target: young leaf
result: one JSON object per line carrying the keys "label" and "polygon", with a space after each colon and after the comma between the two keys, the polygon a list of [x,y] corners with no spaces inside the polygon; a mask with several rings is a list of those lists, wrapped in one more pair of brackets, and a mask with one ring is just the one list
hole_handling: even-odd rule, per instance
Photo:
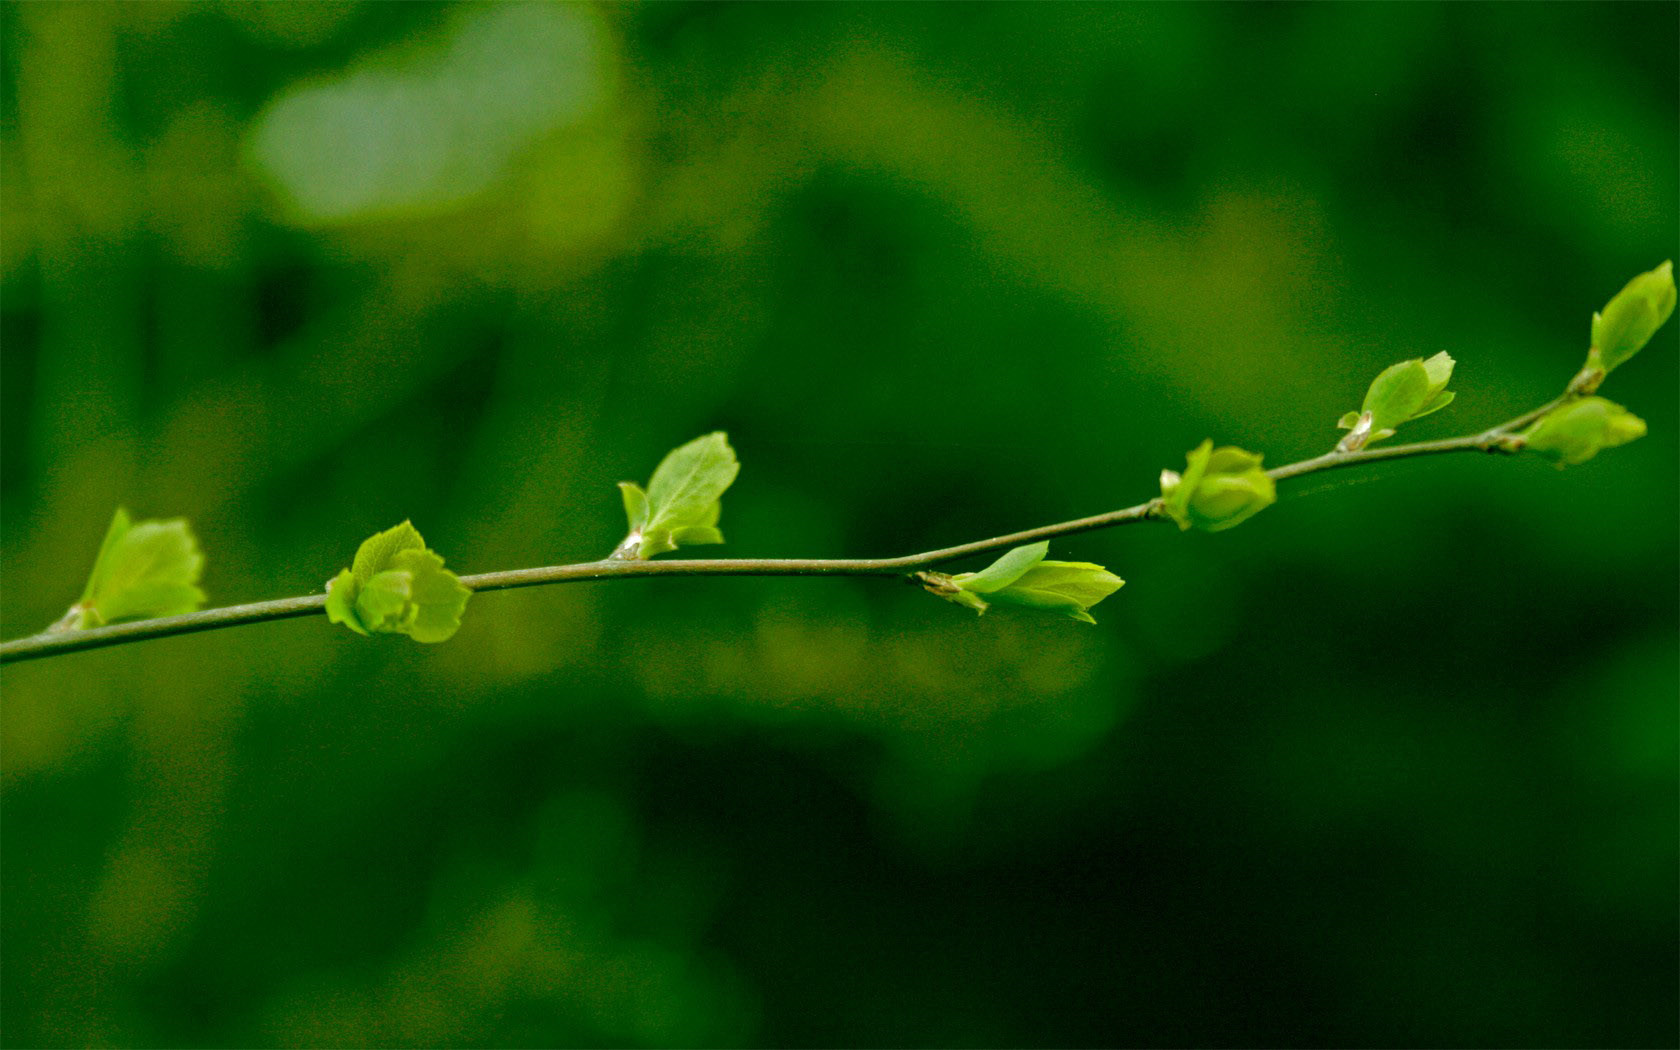
{"label": "young leaf", "polygon": [[330,622],[342,624],[358,634],[400,633],[424,643],[443,642],[456,632],[471,592],[454,573],[444,568],[444,558],[426,548],[422,537],[409,521],[373,536],[362,543],[350,569],[343,570],[329,583],[326,610]]}
{"label": "young leaf", "polygon": [[1352,435],[1337,447],[1342,451],[1352,451],[1373,442],[1393,436],[1399,426],[1411,420],[1421,418],[1446,407],[1454,398],[1454,393],[1446,390],[1456,362],[1448,353],[1440,352],[1428,359],[1414,359],[1393,365],[1381,372],[1371,383],[1360,411],[1345,413],[1336,424],[1343,429],[1353,429],[1359,426],[1365,414],[1369,414],[1368,433],[1354,439]]}
{"label": "young leaf", "polygon": [[197,610],[206,599],[198,584],[205,560],[185,519],[132,521],[126,510],[119,507],[114,513],[81,598],[58,623],[52,625],[54,630],[84,629],[121,621],[177,615]]}
{"label": "young leaf", "polygon": [[1676,304],[1676,288],[1671,261],[1666,261],[1657,268],[1635,277],[1607,304],[1602,312],[1594,314],[1591,329],[1591,343],[1586,368],[1589,372],[1596,371],[1600,379],[1640,351],[1673,312]]}
{"label": "young leaf", "polygon": [[1619,405],[1597,396],[1589,396],[1566,404],[1552,411],[1530,426],[1522,435],[1522,447],[1548,456],[1557,461],[1559,467],[1580,464],[1592,458],[1602,449],[1622,445],[1646,435],[1646,423]]}
{"label": "young leaf", "polygon": [[1082,622],[1096,623],[1088,610],[1123,586],[1124,581],[1095,563],[1052,561],[1045,560],[1032,567],[1013,583],[988,597],[993,603],[1009,603],[1061,613]]}
{"label": "young leaf", "polygon": [[629,525],[632,531],[640,531],[647,523],[649,511],[648,501],[645,493],[640,486],[630,482],[623,482],[619,485]]}
{"label": "young leaf", "polygon": [[1442,351],[1422,361],[1430,381],[1430,395],[1421,408],[1412,414],[1413,419],[1421,418],[1447,406],[1456,397],[1453,392],[1446,390],[1446,386],[1450,381],[1456,362],[1448,353]]}
{"label": "young leaf", "polygon": [[1000,590],[1015,582],[1032,567],[1042,562],[1048,553],[1049,541],[1042,541],[1038,543],[1014,548],[999,558],[991,565],[977,573],[962,574],[957,578],[964,590],[977,594],[989,594]]}
{"label": "young leaf", "polygon": [[1391,366],[1380,373],[1371,383],[1361,409],[1372,414],[1373,438],[1385,431],[1391,433],[1400,424],[1411,418],[1429,397],[1430,377],[1421,359],[1415,359]]}
{"label": "young leaf", "polygon": [[1061,613],[1082,622],[1095,623],[1088,610],[1124,585],[1122,580],[1097,564],[1044,560],[1049,547],[1047,541],[1012,549],[983,571],[952,576],[935,573],[920,574],[925,587],[931,592],[983,614],[994,603],[1011,604]]}
{"label": "young leaf", "polygon": [[630,533],[614,554],[615,558],[644,559],[687,545],[722,543],[723,537],[717,526],[721,511],[720,498],[738,475],[739,464],[724,432],[715,432],[679,446],[661,461],[645,491],[633,483],[620,483]]}
{"label": "young leaf", "polygon": [[1262,467],[1262,456],[1228,445],[1216,450],[1209,438],[1187,455],[1187,470],[1181,475],[1170,470],[1162,472],[1163,513],[1178,523],[1181,529],[1195,527],[1208,531],[1221,531],[1236,526],[1276,501],[1275,483]]}
{"label": "young leaf", "polygon": [[365,586],[375,575],[389,567],[394,556],[401,551],[413,549],[424,549],[425,545],[422,537],[411,523],[406,520],[401,524],[370,537],[361,544],[353,561],[351,570],[358,583]]}
{"label": "young leaf", "polygon": [[444,568],[444,559],[432,550],[404,550],[394,559],[399,571],[407,573],[411,577],[409,609],[405,611],[405,630],[414,640],[425,643],[441,642],[452,636],[460,626],[461,617],[471,591],[461,584],[457,576]]}
{"label": "young leaf", "polygon": [[356,593],[358,584],[350,569],[343,569],[327,585],[327,597],[325,609],[330,622],[344,625],[356,633],[366,636],[370,633],[361,623],[355,610]]}
{"label": "young leaf", "polygon": [[707,508],[694,519],[694,524],[672,529],[671,538],[677,546],[708,544],[720,544],[724,542],[724,538],[716,526],[721,510],[720,502],[714,500]]}

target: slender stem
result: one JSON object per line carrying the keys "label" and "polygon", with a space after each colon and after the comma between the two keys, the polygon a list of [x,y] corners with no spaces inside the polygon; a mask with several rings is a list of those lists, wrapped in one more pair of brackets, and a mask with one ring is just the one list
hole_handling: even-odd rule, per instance
{"label": "slender stem", "polygon": [[[619,559],[501,571],[461,577],[462,583],[476,592],[570,582],[656,576],[897,576],[928,566],[1039,541],[1160,518],[1160,498],[1123,509],[901,557],[870,559],[727,559],[640,561]],[[152,639],[314,614],[324,609],[325,594],[266,601],[89,629],[44,633],[0,644],[0,664]],[[1326,470],[1346,468],[1386,460],[1464,451],[1505,452],[1504,438],[1569,399],[1567,395],[1507,422],[1474,435],[1349,452],[1334,451],[1267,471],[1277,481]]]}
{"label": "slender stem", "polygon": [[174,616],[132,621],[103,627],[42,633],[0,644],[0,664],[176,635],[309,615],[319,612],[325,607],[325,593],[225,607]]}
{"label": "slender stem", "polygon": [[1480,433],[1466,436],[1349,452],[1333,451],[1320,456],[1275,468],[1267,472],[1274,480],[1282,480],[1319,471],[1354,466],[1377,461],[1461,451],[1474,451],[1495,453],[1508,452],[1502,440],[1573,398],[1573,394],[1566,394],[1539,407]]}
{"label": "slender stem", "polygon": [[[1159,501],[1153,501],[1130,508],[948,548],[901,557],[877,559],[732,559],[633,561],[609,559],[592,562],[501,571],[460,577],[463,584],[476,592],[570,582],[656,576],[843,576],[900,575],[920,567],[1019,544],[1146,519]],[[156,638],[314,614],[324,609],[325,594],[267,601],[88,629],[44,633],[0,644],[0,664]]]}
{"label": "slender stem", "polygon": [[1356,466],[1378,461],[1461,451],[1491,451],[1483,442],[1486,435],[1479,435],[1348,452],[1333,451],[1320,456],[1271,469],[1266,473],[1275,480],[1283,480],[1320,471]]}

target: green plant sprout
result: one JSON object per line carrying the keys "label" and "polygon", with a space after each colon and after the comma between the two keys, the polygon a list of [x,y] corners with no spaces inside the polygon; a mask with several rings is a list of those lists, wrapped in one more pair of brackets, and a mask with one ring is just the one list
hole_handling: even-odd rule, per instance
{"label": "green plant sprout", "polygon": [[454,573],[444,568],[444,559],[427,547],[412,523],[407,521],[389,530],[375,534],[360,545],[351,568],[343,570],[329,582],[325,607],[329,620],[362,635],[373,633],[401,633],[423,643],[447,641],[459,629],[461,617],[471,593]]}
{"label": "green plant sprout", "polygon": [[980,572],[952,575],[919,571],[914,577],[930,592],[983,614],[995,602],[1057,612],[1087,623],[1096,623],[1088,610],[1123,586],[1124,581],[1097,564],[1046,560],[1048,540],[1014,548]]}
{"label": "green plant sprout", "polygon": [[1166,469],[1161,473],[1162,513],[1179,524],[1181,531],[1194,527],[1214,532],[1234,527],[1276,501],[1275,481],[1261,468],[1262,456],[1231,446],[1215,449],[1209,438],[1188,454],[1186,471],[1182,474]]}
{"label": "green plant sprout", "polygon": [[1601,397],[1588,396],[1559,407],[1536,421],[1520,437],[1521,447],[1555,458],[1559,467],[1580,464],[1593,457],[1602,449],[1620,445],[1644,436],[1647,430],[1645,422],[1622,407]]}
{"label": "green plant sprout", "polygon": [[[1050,541],[1084,532],[1157,519],[1216,533],[1244,522],[1275,502],[1277,482],[1324,470],[1447,452],[1537,453],[1565,468],[1646,434],[1646,423],[1624,408],[1595,394],[1606,377],[1641,350],[1676,308],[1676,288],[1670,261],[1631,280],[1593,319],[1586,361],[1558,398],[1502,424],[1460,437],[1373,448],[1404,425],[1448,406],[1455,360],[1446,352],[1389,366],[1372,381],[1360,409],[1340,417],[1347,434],[1324,455],[1265,470],[1261,455],[1207,440],[1189,453],[1184,472],[1162,471],[1160,496],[1135,506],[936,550],[892,558],[651,560],[683,546],[720,543],[721,498],[739,474],[739,463],[723,432],[711,433],[680,446],[663,458],[646,488],[620,484],[630,532],[606,559],[456,577],[408,521],[365,540],[351,563],[318,594],[199,611],[205,595],[197,586],[204,559],[183,520],[134,522],[119,508],[101,546],[82,596],[62,619],[40,634],[0,644],[0,664],[243,624],[320,614],[358,634],[397,633],[421,642],[443,642],[456,632],[469,597],[476,592],[568,582],[650,576],[896,576],[979,613],[999,604],[1052,612],[1092,624],[1091,608],[1117,591],[1124,581],[1098,564],[1047,560]],[[951,575],[929,569],[933,565],[1004,551],[987,569]]]}
{"label": "green plant sprout", "polygon": [[1585,366],[1572,385],[1581,393],[1591,394],[1609,373],[1641,350],[1672,313],[1676,304],[1676,288],[1671,261],[1666,261],[1658,267],[1634,278],[1601,311],[1593,315],[1591,327],[1591,344]]}
{"label": "green plant sprout", "polygon": [[721,511],[721,497],[737,477],[740,466],[724,432],[716,432],[689,442],[668,453],[658,466],[646,490],[631,482],[619,483],[630,530],[611,558],[627,560],[650,558],[686,545],[720,544],[725,541],[717,526]]}
{"label": "green plant sprout", "polygon": [[129,620],[170,617],[194,612],[206,601],[206,595],[198,586],[205,559],[185,519],[132,521],[126,508],[118,507],[108,528],[82,595],[66,614],[49,628],[49,632],[81,630]]}
{"label": "green plant sprout", "polygon": [[1360,411],[1345,413],[1338,422],[1339,427],[1351,431],[1337,446],[1343,451],[1353,451],[1394,435],[1401,424],[1426,416],[1446,407],[1456,395],[1446,389],[1456,361],[1444,351],[1426,360],[1414,359],[1391,366],[1378,375],[1369,388]]}

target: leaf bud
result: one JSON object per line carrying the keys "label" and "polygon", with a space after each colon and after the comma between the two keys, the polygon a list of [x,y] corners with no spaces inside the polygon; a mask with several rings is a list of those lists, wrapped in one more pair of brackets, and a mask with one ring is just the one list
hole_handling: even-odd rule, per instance
{"label": "leaf bud", "polygon": [[1381,372],[1370,385],[1360,411],[1345,413],[1338,422],[1338,427],[1354,431],[1337,446],[1339,451],[1354,451],[1368,444],[1394,435],[1398,426],[1440,410],[1450,404],[1456,395],[1447,389],[1456,361],[1444,350],[1427,359],[1413,359],[1393,365]]}
{"label": "leaf bud", "polygon": [[426,547],[422,537],[409,521],[371,537],[360,546],[351,568],[342,570],[327,586],[326,612],[330,622],[341,624],[358,634],[399,633],[425,643],[442,642],[455,634],[471,592],[454,573],[444,568],[444,558]]}
{"label": "leaf bud", "polygon": [[1276,501],[1275,481],[1261,468],[1262,456],[1231,446],[1215,449],[1210,438],[1188,454],[1186,469],[1181,475],[1167,470],[1162,474],[1163,512],[1185,529],[1195,526],[1206,531],[1220,531],[1236,526]]}
{"label": "leaf bud", "polygon": [[1048,541],[1012,549],[983,571],[949,576],[938,573],[920,573],[917,577],[928,591],[983,614],[992,604],[1010,604],[1060,613],[1082,622],[1096,623],[1088,610],[1123,586],[1124,581],[1098,564],[1046,560]]}
{"label": "leaf bud", "polygon": [[1645,422],[1621,406],[1602,397],[1590,396],[1573,401],[1553,410],[1530,426],[1523,434],[1523,447],[1555,459],[1560,467],[1584,463],[1603,449],[1625,444],[1646,434]]}
{"label": "leaf bud", "polygon": [[1676,288],[1671,261],[1666,261],[1655,269],[1635,277],[1599,312],[1594,314],[1591,327],[1591,345],[1584,373],[1598,373],[1590,385],[1596,389],[1597,381],[1640,351],[1673,312],[1676,304]]}

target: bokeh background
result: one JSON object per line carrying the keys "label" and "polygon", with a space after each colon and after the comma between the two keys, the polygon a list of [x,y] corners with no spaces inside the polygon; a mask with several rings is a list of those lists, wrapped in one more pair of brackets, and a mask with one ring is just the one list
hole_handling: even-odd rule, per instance
{"label": "bokeh background", "polygon": [[[8,2],[1,11],[4,636],[34,632],[75,600],[114,505],[195,523],[214,604],[315,592],[369,534],[410,516],[462,573],[597,558],[624,532],[615,481],[645,478],[668,447],[725,428],[743,459],[719,556],[900,554],[1139,502],[1207,435],[1287,461],[1324,451],[1380,367],[1449,349],[1459,400],[1408,433],[1443,437],[1503,420],[1552,396],[1580,364],[1592,309],[1677,248],[1676,5],[579,5]],[[1650,421],[1649,438],[1563,473],[1538,461],[1448,457],[1295,481],[1263,516],[1217,537],[1146,526],[1058,542],[1052,556],[1101,561],[1130,580],[1092,627],[1003,609],[982,619],[891,581],[715,579],[553,587],[480,596],[449,645],[360,638],[313,617],[7,667],[3,712],[3,1040],[8,1046],[1071,1045],[1675,1045],[1677,1034],[1677,584],[1680,568],[1676,325],[1605,388]]]}

